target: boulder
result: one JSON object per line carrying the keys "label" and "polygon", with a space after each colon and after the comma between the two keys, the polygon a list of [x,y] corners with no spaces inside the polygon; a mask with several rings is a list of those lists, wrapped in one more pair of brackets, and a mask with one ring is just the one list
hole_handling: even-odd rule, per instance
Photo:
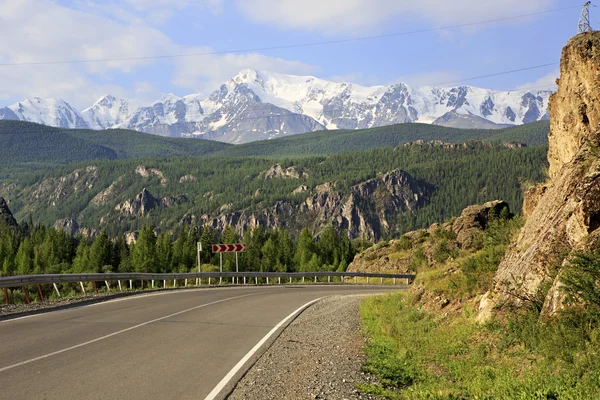
{"label": "boulder", "polygon": [[508,212],[508,216],[512,218],[508,203],[497,200],[480,205],[468,206],[455,221],[452,226],[452,230],[456,235],[456,240],[461,247],[465,249],[470,249],[477,246],[477,238],[480,232],[487,229],[489,219],[493,215],[500,216],[503,211]]}

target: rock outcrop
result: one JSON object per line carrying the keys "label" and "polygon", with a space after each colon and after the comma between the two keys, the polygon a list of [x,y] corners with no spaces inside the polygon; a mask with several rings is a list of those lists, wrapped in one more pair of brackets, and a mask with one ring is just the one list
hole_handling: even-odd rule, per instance
{"label": "rock outcrop", "polygon": [[63,218],[65,219],[60,219],[55,222],[54,227],[56,230],[60,230],[66,233],[71,236],[73,236],[79,233],[79,226],[77,222],[73,219],[71,218]]}
{"label": "rock outcrop", "polygon": [[494,289],[485,296],[480,305],[480,319],[484,320],[491,316],[494,305],[509,304],[519,305],[528,300],[545,299],[542,311],[543,315],[550,315],[561,308],[560,271],[573,251],[593,249],[600,234],[600,161],[598,154],[600,140],[600,31],[578,35],[571,39],[563,51],[558,92],[550,99],[551,123],[548,158],[550,163],[550,178],[547,183],[529,191],[526,197],[525,208],[527,220],[516,242],[512,245],[500,265],[496,275]]}
{"label": "rock outcrop", "polygon": [[9,226],[17,226],[17,222],[9,208],[4,198],[0,197],[0,221],[3,223],[7,224]]}
{"label": "rock outcrop", "polygon": [[121,204],[119,204],[115,207],[115,211],[116,211],[123,216],[144,216],[148,214],[151,210],[155,208],[160,204],[160,200],[156,199],[148,190],[144,188],[135,198],[128,200]]}
{"label": "rock outcrop", "polygon": [[135,172],[142,177],[147,178],[148,178],[152,175],[156,176],[160,181],[161,185],[164,186],[166,185],[168,181],[164,174],[159,170],[155,168],[146,168],[145,166],[141,165],[136,168]]}
{"label": "rock outcrop", "polygon": [[293,166],[283,169],[278,163],[271,168],[263,173],[265,179],[300,179],[301,176],[304,177],[307,175],[303,172],[299,172],[297,168]]}
{"label": "rock outcrop", "polygon": [[346,193],[333,182],[318,185],[311,191],[303,202],[297,205],[289,202],[278,202],[272,207],[256,211],[246,210],[223,214],[216,218],[203,215],[202,220],[204,224],[218,230],[222,230],[229,224],[240,234],[259,225],[271,228],[284,228],[297,232],[308,226],[314,233],[318,233],[326,226],[331,225],[341,232],[345,231],[350,238],[363,237],[369,239],[378,239],[391,227],[393,217],[404,212],[412,212],[424,204],[431,190],[427,185],[417,181],[404,171],[397,170],[351,187]]}
{"label": "rock outcrop", "polygon": [[155,198],[145,187],[135,198],[129,199],[122,203],[117,205],[114,210],[122,217],[131,216],[137,217],[138,216],[146,216],[149,212],[158,207],[163,207],[168,208],[188,202],[187,195],[167,196],[161,199]]}
{"label": "rock outcrop", "polygon": [[489,218],[493,215],[498,217],[505,213],[504,217],[512,218],[508,203],[496,200],[482,205],[476,205],[467,207],[455,221],[452,226],[452,230],[456,235],[456,240],[460,247],[466,249],[473,248],[476,244],[476,240],[480,232],[486,229],[488,225]]}

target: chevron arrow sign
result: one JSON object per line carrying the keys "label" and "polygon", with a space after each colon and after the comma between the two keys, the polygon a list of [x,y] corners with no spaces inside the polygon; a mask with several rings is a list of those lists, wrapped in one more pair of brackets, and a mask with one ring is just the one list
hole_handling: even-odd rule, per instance
{"label": "chevron arrow sign", "polygon": [[239,244],[213,244],[212,247],[212,252],[215,253],[242,252],[246,252],[246,244],[241,244],[237,243]]}

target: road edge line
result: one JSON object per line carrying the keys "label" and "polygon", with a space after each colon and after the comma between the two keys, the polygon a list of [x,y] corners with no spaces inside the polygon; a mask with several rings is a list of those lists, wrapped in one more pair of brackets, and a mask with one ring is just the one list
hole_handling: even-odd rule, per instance
{"label": "road edge line", "polygon": [[273,337],[277,331],[279,331],[285,324],[290,322],[295,318],[303,311],[310,306],[326,297],[327,296],[323,296],[307,303],[301,306],[286,317],[275,326],[238,362],[204,399],[207,400],[213,400],[217,399],[219,395],[239,372],[242,368],[252,357],[256,355],[263,345]]}

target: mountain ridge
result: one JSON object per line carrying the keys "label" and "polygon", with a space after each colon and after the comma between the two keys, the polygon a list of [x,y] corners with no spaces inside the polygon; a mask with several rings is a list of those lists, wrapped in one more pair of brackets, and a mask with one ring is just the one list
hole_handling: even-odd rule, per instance
{"label": "mountain ridge", "polygon": [[405,123],[419,122],[454,127],[497,128],[548,119],[548,91],[495,91],[469,86],[442,88],[428,86],[412,87],[402,83],[386,86],[367,87],[351,83],[338,83],[314,77],[289,75],[252,70],[243,70],[209,95],[193,94],[181,97],[169,94],[147,106],[133,107],[128,100],[109,95],[103,96],[92,105],[80,112],[61,99],[41,99],[25,100],[0,109],[0,119],[18,119],[62,128],[105,129],[131,129],[163,136],[204,138],[233,143],[242,143],[321,130],[342,129],[356,130]]}

